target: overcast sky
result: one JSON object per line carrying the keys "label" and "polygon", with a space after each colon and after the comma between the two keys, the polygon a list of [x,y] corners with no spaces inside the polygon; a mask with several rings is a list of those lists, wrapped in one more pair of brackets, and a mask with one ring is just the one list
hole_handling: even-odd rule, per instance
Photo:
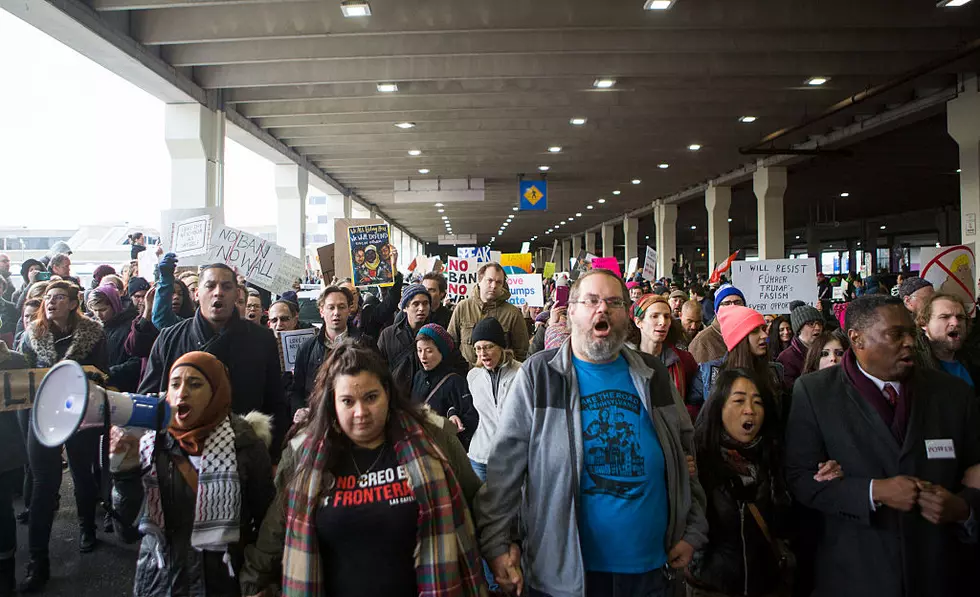
{"label": "overcast sky", "polygon": [[[164,103],[0,8],[0,71],[3,75],[4,92],[0,94],[0,112],[3,116],[3,135],[0,144],[0,226],[14,226],[71,228],[86,224],[127,221],[138,226],[159,227],[159,211],[170,206],[170,160],[164,140]],[[240,227],[266,225],[275,221],[274,169],[269,161],[228,140],[225,158],[225,219],[228,224]]]}

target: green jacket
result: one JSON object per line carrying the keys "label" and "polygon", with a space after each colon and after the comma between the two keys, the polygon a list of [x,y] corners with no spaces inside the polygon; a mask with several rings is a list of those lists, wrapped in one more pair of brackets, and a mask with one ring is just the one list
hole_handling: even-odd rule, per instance
{"label": "green jacket", "polygon": [[[306,435],[301,433],[287,444],[282,454],[275,478],[276,497],[266,514],[256,542],[245,549],[245,563],[239,575],[243,595],[254,595],[271,585],[280,586],[282,577],[281,567],[285,545],[286,523],[286,508],[290,483],[299,463],[299,454]],[[468,456],[456,436],[454,423],[430,413],[424,427],[430,437],[446,456],[463,492],[465,499],[472,509],[475,496],[482,483],[473,471]]]}
{"label": "green jacket", "polygon": [[507,337],[510,349],[514,351],[515,359],[522,362],[526,359],[530,341],[526,323],[520,308],[509,303],[510,292],[505,281],[501,295],[489,302],[483,302],[479,296],[479,285],[474,285],[469,297],[458,304],[455,308],[447,330],[459,347],[463,356],[472,367],[476,364],[476,354],[471,338],[473,329],[477,323],[484,319],[491,317],[498,319]]}

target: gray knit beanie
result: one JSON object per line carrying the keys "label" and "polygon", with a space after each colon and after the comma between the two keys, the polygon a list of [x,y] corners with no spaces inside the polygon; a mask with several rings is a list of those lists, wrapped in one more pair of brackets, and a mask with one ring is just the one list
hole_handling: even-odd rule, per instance
{"label": "gray knit beanie", "polygon": [[801,329],[808,323],[815,322],[823,323],[823,317],[820,311],[813,307],[808,305],[802,305],[793,309],[790,315],[790,320],[792,329],[795,335],[799,334]]}

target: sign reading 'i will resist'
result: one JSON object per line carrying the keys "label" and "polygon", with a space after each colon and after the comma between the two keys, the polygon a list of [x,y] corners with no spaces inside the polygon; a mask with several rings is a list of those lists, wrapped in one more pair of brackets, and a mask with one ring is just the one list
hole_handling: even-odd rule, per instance
{"label": "sign reading 'i will resist'", "polygon": [[743,292],[747,306],[763,314],[789,314],[789,302],[799,300],[814,306],[817,301],[817,271],[814,259],[778,259],[780,260],[736,261],[732,263],[733,284]]}

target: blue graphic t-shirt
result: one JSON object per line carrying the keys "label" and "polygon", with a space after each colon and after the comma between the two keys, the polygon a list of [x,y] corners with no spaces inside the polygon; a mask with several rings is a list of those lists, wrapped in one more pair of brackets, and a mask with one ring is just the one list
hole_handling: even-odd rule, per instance
{"label": "blue graphic t-shirt", "polygon": [[668,507],[664,455],[651,418],[636,392],[626,361],[621,355],[615,362],[598,365],[573,358],[581,399],[581,422],[584,448],[579,519],[581,546],[585,567],[589,571],[636,574],[660,568],[668,561],[664,546],[668,520]]}
{"label": "blue graphic t-shirt", "polygon": [[958,361],[947,362],[939,359],[939,363],[944,371],[950,374],[960,378],[967,382],[972,387],[974,387],[974,382],[967,369]]}

